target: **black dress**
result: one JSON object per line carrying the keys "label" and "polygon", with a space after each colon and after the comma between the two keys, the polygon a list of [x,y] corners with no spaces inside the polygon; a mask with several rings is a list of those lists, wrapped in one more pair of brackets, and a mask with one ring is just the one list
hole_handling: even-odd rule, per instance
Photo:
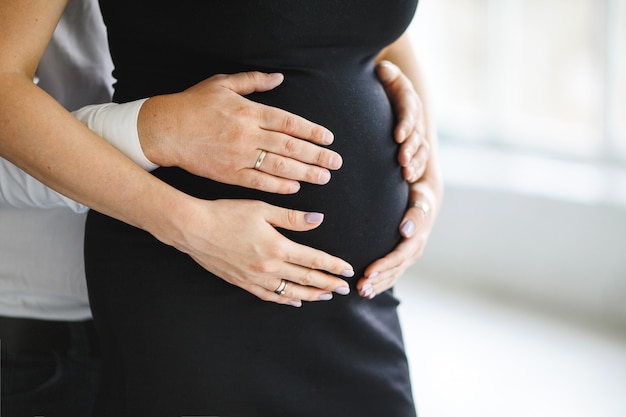
{"label": "black dress", "polygon": [[[91,305],[104,349],[104,378],[96,412],[98,416],[362,417],[367,416],[411,417],[415,415],[407,365],[396,309],[398,301],[389,290],[369,302],[355,293],[325,302],[307,303],[300,309],[265,302],[205,271],[184,254],[155,240],[151,235],[92,211],[88,218],[85,249]],[[374,73],[373,57],[407,29],[418,0],[100,0],[108,30],[117,81],[115,99],[120,102],[158,94],[180,91],[214,74],[256,70],[285,73],[285,82],[273,91],[254,95],[250,98],[288,110],[329,128],[336,135],[332,148],[341,154],[345,163],[326,186],[304,185],[296,195],[280,196],[212,182],[176,168],[160,168],[153,174],[189,194],[206,199],[239,198],[263,200],[275,205],[325,213],[324,224],[311,232],[287,234],[291,239],[326,251],[350,262],[360,277],[367,265],[391,251],[400,241],[398,226],[407,207],[408,191],[397,162],[397,148],[392,135],[395,121],[391,106]]]}

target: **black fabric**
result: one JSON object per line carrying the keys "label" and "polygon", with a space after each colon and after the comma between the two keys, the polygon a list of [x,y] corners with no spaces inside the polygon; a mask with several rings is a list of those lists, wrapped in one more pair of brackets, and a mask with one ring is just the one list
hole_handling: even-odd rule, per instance
{"label": "black fabric", "polygon": [[2,316],[0,320],[0,343],[2,350],[30,352],[49,352],[53,351],[64,352],[74,348],[76,343],[72,334],[77,333],[86,335],[89,343],[87,353],[98,355],[98,343],[94,326],[92,320],[78,321],[60,321]]}
{"label": "black fabric", "polygon": [[[406,359],[396,312],[397,301],[390,290],[368,302],[354,293],[328,302],[308,303],[299,309],[266,303],[208,273],[183,254],[158,242],[147,234],[92,211],[87,219],[86,256],[90,296],[105,355],[105,376],[98,409],[101,415],[152,415],[156,416],[217,415],[236,417],[279,416],[414,416]],[[153,174],[189,194],[208,199],[233,198],[259,199],[280,206],[325,213],[325,220],[321,227],[307,233],[286,233],[292,239],[349,260],[360,277],[367,265],[391,251],[400,240],[398,227],[407,206],[408,191],[397,162],[397,147],[392,136],[395,121],[392,109],[374,73],[373,58],[382,48],[400,36],[412,18],[417,0],[317,1],[310,0],[222,1],[179,0],[175,1],[101,0],[118,81],[114,99],[121,101],[181,90],[214,74],[254,70],[285,73],[285,83],[271,92],[255,94],[249,98],[294,112],[329,128],[336,135],[332,148],[342,154],[344,165],[326,186],[304,185],[299,193],[289,196],[274,195],[204,180],[175,168],[159,168]]]}
{"label": "black fabric", "polygon": [[[70,322],[49,322],[29,319],[5,318],[0,322],[1,365],[1,409],[3,417],[31,417],[35,416],[58,417],[89,417],[95,400],[100,370],[100,357],[92,321]],[[51,342],[44,340],[50,338]]]}

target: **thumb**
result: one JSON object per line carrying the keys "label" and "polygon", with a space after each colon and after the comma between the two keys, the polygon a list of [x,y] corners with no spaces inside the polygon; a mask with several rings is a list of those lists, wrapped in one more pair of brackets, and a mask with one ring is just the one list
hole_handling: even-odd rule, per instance
{"label": "thumb", "polygon": [[270,90],[276,87],[282,83],[284,79],[284,75],[279,73],[270,73],[270,74],[257,71],[251,71],[228,75],[221,80],[221,85],[240,95],[247,95],[256,92],[262,92]]}
{"label": "thumb", "polygon": [[306,212],[272,206],[270,206],[266,216],[266,220],[275,227],[283,228],[283,229],[295,231],[304,231],[311,230],[319,226],[323,222],[324,216],[322,213],[312,212]]}

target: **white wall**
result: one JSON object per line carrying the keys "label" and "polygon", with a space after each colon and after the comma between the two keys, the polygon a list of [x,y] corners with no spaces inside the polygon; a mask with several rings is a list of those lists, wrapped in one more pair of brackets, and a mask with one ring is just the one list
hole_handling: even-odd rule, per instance
{"label": "white wall", "polygon": [[472,151],[461,151],[444,147],[442,157],[447,186],[444,203],[423,258],[411,271],[418,276],[431,277],[443,283],[463,286],[471,289],[514,299],[539,307],[589,320],[626,327],[626,207],[623,203],[626,187],[615,185],[617,175],[598,175],[595,181],[578,181],[577,176],[584,167],[570,166],[571,176],[564,169],[560,178],[554,176],[554,170],[544,176],[538,164],[520,162],[520,157],[495,159],[498,154]]}

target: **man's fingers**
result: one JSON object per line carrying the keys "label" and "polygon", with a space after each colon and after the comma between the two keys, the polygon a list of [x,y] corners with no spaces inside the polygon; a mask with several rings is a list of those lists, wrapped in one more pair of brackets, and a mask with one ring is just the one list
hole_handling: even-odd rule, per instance
{"label": "man's fingers", "polygon": [[293,137],[303,139],[321,145],[328,145],[333,142],[334,136],[331,131],[320,125],[312,122],[302,117],[290,113],[286,111],[269,106],[264,106],[263,117],[260,127],[269,131],[279,132]]}
{"label": "man's fingers", "polygon": [[270,153],[267,153],[263,160],[263,163],[257,169],[241,169],[233,179],[238,185],[267,192],[281,194],[292,194],[298,192],[300,188],[299,180],[314,184],[323,185],[330,181],[331,175],[328,170],[311,165],[304,164],[294,160]]}
{"label": "man's fingers", "polygon": [[298,181],[285,178],[280,178],[271,174],[268,174],[259,170],[248,169],[244,169],[237,174],[237,185],[270,193],[283,194],[293,194],[299,191],[300,185]]}
{"label": "man's fingers", "polygon": [[227,75],[220,75],[216,76],[221,85],[240,95],[247,95],[256,92],[262,92],[270,90],[276,87],[282,83],[284,79],[283,75],[279,73],[270,73],[270,74],[257,71],[252,71]]}
{"label": "man's fingers", "polygon": [[333,170],[337,170],[342,166],[343,162],[341,155],[336,152],[331,150],[300,139],[276,132],[265,132],[260,139],[258,144],[259,148],[263,149],[273,154],[283,156],[305,164],[313,165]]}
{"label": "man's fingers", "polygon": [[276,177],[299,181],[303,181],[314,184],[323,185],[330,182],[331,174],[328,170],[315,165],[309,165],[294,159],[285,157],[270,151],[266,153],[261,164],[256,168],[257,172],[269,174]]}
{"label": "man's fingers", "polygon": [[[323,145],[328,145],[332,143],[334,139],[333,134],[327,129],[304,118],[273,107],[256,103],[262,108],[259,128],[282,133],[290,136],[302,139]],[[263,92],[275,88],[283,82],[284,76],[279,73],[273,73],[269,74],[256,71],[226,75],[218,75],[211,78],[218,81],[220,85],[240,95],[244,96],[256,92]]]}

